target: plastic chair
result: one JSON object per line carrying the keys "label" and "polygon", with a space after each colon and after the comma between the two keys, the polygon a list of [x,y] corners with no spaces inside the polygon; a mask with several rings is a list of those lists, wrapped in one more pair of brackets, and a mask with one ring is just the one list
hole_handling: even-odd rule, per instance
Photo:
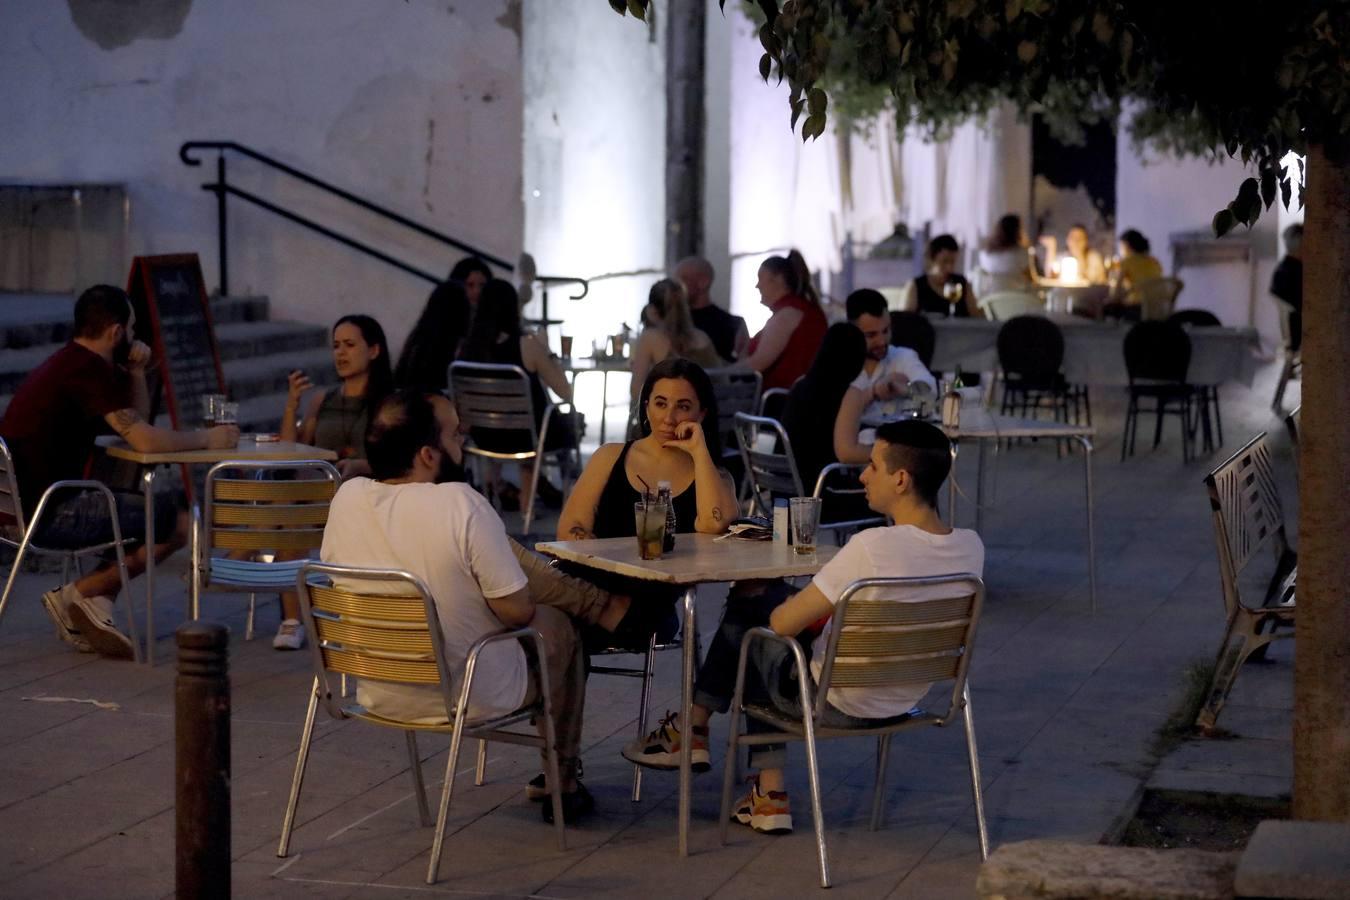
{"label": "plastic chair", "polygon": [[[189,603],[191,619],[199,619],[202,592],[249,593],[245,638],[250,641],[253,635],[257,593],[289,591],[306,560],[303,556],[321,546],[330,504],[342,477],[332,464],[318,460],[292,461],[225,461],[212,466],[205,477],[202,507],[194,509],[190,542]],[[261,560],[212,556],[215,549],[284,557]],[[268,478],[282,472],[296,474],[297,480]],[[283,558],[298,553],[302,558]]]}
{"label": "plastic chair", "polygon": [[1284,393],[1290,380],[1301,377],[1301,314],[1290,304],[1278,298],[1271,297],[1277,306],[1282,344],[1282,366],[1271,408],[1277,413],[1281,412]]}
{"label": "plastic chair", "polygon": [[1173,311],[1177,297],[1184,287],[1183,280],[1170,277],[1159,277],[1141,280],[1126,293],[1124,304],[1128,307],[1138,307],[1141,321],[1166,321]]}
{"label": "plastic chair", "polygon": [[[485,647],[499,642],[522,640],[532,643],[541,662],[545,659],[545,647],[539,630],[527,627],[487,634],[472,645],[461,672],[452,670],[445,656],[442,631],[433,597],[423,581],[405,570],[357,568],[310,562],[303,565],[296,580],[304,623],[312,636],[311,648],[315,675],[276,856],[286,858],[307,763],[318,705],[322,699],[330,716],[337,720],[354,719],[405,732],[411,773],[422,826],[431,824],[416,738],[417,731],[452,735],[426,883],[436,882],[462,740],[471,738],[540,747],[546,752],[546,779],[551,789],[555,829],[559,850],[567,849],[547,666],[530,667],[539,699],[508,714],[466,722],[478,658]],[[329,681],[329,673],[413,686],[439,687],[445,703],[446,724],[423,724],[387,718],[354,703],[344,703]],[[545,724],[545,737],[505,729],[539,716]],[[325,578],[363,585],[360,592],[314,583]],[[374,585],[388,586],[389,593],[368,593]],[[462,676],[459,690],[452,694],[452,684]]]}
{"label": "plastic chair", "polygon": [[[1294,632],[1278,630],[1294,626],[1297,555],[1288,545],[1280,501],[1273,477],[1269,449],[1264,431],[1205,477],[1213,516],[1226,618],[1226,625],[1204,704],[1197,717],[1196,726],[1212,731],[1242,664],[1276,638],[1291,637]],[[1240,589],[1241,576],[1253,557],[1266,546],[1273,551],[1276,569],[1258,606],[1245,602]]]}
{"label": "plastic chair", "polygon": [[1001,291],[984,296],[980,301],[979,307],[984,310],[988,318],[995,321],[1005,321],[1022,316],[1043,315],[1045,311],[1045,304],[1037,294],[1023,291]]}
{"label": "plastic chair", "polygon": [[915,350],[926,368],[930,368],[936,345],[936,332],[932,323],[922,314],[909,311],[892,311],[890,315],[891,323],[891,342],[893,346],[905,347]]}
{"label": "plastic chair", "polygon": [[[830,878],[820,788],[817,741],[845,737],[877,737],[877,758],[870,828],[877,831],[882,821],[882,802],[891,734],[924,726],[948,726],[960,713],[964,720],[971,784],[982,860],[988,857],[989,848],[968,676],[984,594],[983,581],[971,574],[924,578],[864,578],[849,584],[836,604],[818,685],[814,683],[801,644],[765,628],[754,628],[743,638],[733,699],[722,794],[720,840],[726,842],[733,785],[738,776],[740,746],[800,741],[805,742],[821,887],[829,888]],[[952,690],[942,714],[923,712],[876,720],[875,726],[860,729],[822,726],[830,687],[872,688],[951,681]],[[744,703],[748,650],[756,640],[783,643],[791,653],[800,691],[800,716],[791,716],[772,706]],[[771,733],[749,734],[742,730],[744,719],[752,718],[778,729]],[[920,590],[924,599],[908,599]]]}
{"label": "plastic chair", "polygon": [[[0,519],[12,519],[12,526],[0,529],[0,544],[16,550],[0,601],[0,620],[2,620],[13,587],[25,557],[30,553],[62,557],[62,584],[67,584],[72,566],[78,571],[78,560],[85,556],[104,553],[110,549],[114,550],[126,604],[128,630],[136,661],[142,661],[125,558],[125,545],[129,541],[122,536],[114,495],[107,486],[95,480],[60,480],[49,485],[40,496],[31,520],[25,520],[13,458],[5,441],[0,438]],[[33,539],[54,496],[63,491],[94,491],[103,495],[107,501],[112,529],[113,541],[75,548],[46,548],[34,543]]]}
{"label": "plastic chair", "polygon": [[[1179,414],[1182,424],[1183,460],[1189,462],[1192,455],[1193,404],[1200,391],[1185,381],[1191,354],[1191,342],[1184,330],[1177,323],[1148,321],[1135,324],[1125,336],[1123,348],[1129,380],[1129,397],[1121,447],[1121,460],[1133,454],[1139,415],[1145,412],[1154,412],[1156,417],[1153,447],[1157,447],[1161,439],[1163,415]],[[1207,417],[1204,423],[1206,447],[1211,446]],[[1150,409],[1142,409],[1139,401],[1151,399],[1155,405]]]}
{"label": "plastic chair", "polygon": [[[1221,447],[1224,441],[1218,385],[1201,385],[1199,388],[1203,405],[1201,412],[1207,419],[1211,411],[1218,443]],[[1221,322],[1217,316],[1207,310],[1193,309],[1175,311],[1167,320],[1182,326],[1194,328],[1221,327]]]}
{"label": "plastic chair", "polygon": [[[580,470],[580,450],[574,446],[547,449],[548,432],[562,415],[572,415],[561,410],[571,404],[548,404],[536,424],[530,377],[520,366],[457,361],[450,365],[449,379],[462,426],[468,428],[471,440],[465,447],[466,452],[476,457],[502,461],[535,462],[530,468],[529,503],[522,505],[523,531],[529,532],[538,498],[537,488],[542,464],[551,460],[558,464],[564,481],[563,494],[567,492],[572,474]],[[524,440],[523,450],[491,450],[478,445],[474,433],[480,429],[520,432]]]}

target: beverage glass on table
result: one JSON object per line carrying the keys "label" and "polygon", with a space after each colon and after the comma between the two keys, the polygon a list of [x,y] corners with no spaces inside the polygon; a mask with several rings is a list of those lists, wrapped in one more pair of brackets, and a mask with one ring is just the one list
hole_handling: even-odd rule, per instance
{"label": "beverage glass on table", "polygon": [[639,501],[634,503],[635,513],[636,534],[640,558],[644,560],[660,559],[663,553],[667,513],[667,503],[653,500],[649,502]]}
{"label": "beverage glass on table", "polygon": [[820,519],[821,499],[813,497],[795,497],[790,499],[791,527],[795,553],[802,555],[815,553],[815,541]]}
{"label": "beverage glass on table", "polygon": [[570,359],[572,354],[573,338],[569,335],[560,335],[560,345],[561,355],[563,359]]}
{"label": "beverage glass on table", "polygon": [[210,428],[219,423],[219,415],[221,406],[226,400],[225,395],[216,393],[209,393],[201,396],[203,424],[205,428]]}
{"label": "beverage glass on table", "polygon": [[957,303],[961,301],[963,294],[963,287],[960,282],[952,281],[948,281],[943,287],[943,295],[949,305],[949,317],[954,317]]}
{"label": "beverage glass on table", "polygon": [[227,425],[238,425],[239,402],[224,401],[222,397],[222,401],[219,405],[216,418],[216,424]]}

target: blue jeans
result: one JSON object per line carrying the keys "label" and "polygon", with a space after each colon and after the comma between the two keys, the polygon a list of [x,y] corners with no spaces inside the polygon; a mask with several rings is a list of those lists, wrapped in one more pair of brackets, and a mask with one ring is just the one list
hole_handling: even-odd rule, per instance
{"label": "blue jeans", "polygon": [[[786,581],[774,581],[763,593],[747,596],[729,595],[717,632],[711,641],[695,683],[694,703],[717,712],[727,712],[734,694],[736,674],[742,641],[751,628],[768,625],[771,613],[796,592]],[[801,718],[800,690],[792,652],[782,643],[757,639],[751,644],[747,664],[744,699],[746,704],[768,705],[787,716]],[[749,767],[758,770],[784,767],[787,757],[785,744],[771,744],[749,748]],[[829,727],[867,727],[875,724],[874,720],[857,718],[828,705],[819,724]],[[776,729],[749,716],[746,729],[752,734],[771,733]],[[811,634],[804,633],[795,639],[802,645],[808,664],[811,656]]]}

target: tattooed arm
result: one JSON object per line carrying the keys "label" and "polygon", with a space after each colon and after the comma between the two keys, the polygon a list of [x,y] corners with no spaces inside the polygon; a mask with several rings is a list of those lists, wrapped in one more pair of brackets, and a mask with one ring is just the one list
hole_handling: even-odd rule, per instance
{"label": "tattooed arm", "polygon": [[556,539],[566,541],[584,540],[594,537],[595,513],[606,483],[622,449],[623,444],[606,444],[599,448],[592,456],[567,498],[560,515]]}
{"label": "tattooed arm", "polygon": [[136,409],[128,407],[107,414],[104,421],[137,452],[168,452],[209,448],[226,448],[235,446],[238,436],[238,428],[232,425],[216,427],[208,430],[178,431],[158,427],[148,423]]}

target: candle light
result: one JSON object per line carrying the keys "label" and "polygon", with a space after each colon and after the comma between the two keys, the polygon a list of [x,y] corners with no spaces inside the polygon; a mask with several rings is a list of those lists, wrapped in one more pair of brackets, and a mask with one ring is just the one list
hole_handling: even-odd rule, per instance
{"label": "candle light", "polygon": [[1067,282],[1077,282],[1080,278],[1078,260],[1074,257],[1070,256],[1060,257],[1059,264],[1059,274],[1060,280]]}

